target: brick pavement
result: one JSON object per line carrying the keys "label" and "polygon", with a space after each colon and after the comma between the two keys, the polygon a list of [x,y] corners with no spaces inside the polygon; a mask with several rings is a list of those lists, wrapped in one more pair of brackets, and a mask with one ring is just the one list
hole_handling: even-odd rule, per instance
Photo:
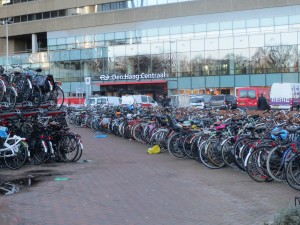
{"label": "brick pavement", "polygon": [[[167,153],[156,155],[146,155],[147,146],[135,142],[112,136],[104,139],[97,139],[90,129],[72,129],[81,134],[85,149],[82,159],[93,160],[86,163],[54,164],[34,167],[27,166],[17,171],[13,171],[4,169],[0,170],[0,180],[9,180],[24,176],[50,173],[54,175],[37,177],[40,182],[29,188],[23,188],[19,193],[9,196],[0,196],[0,224],[7,225],[112,225],[204,225],[258,225],[272,220],[275,213],[280,209],[292,204],[295,196],[300,196],[299,192],[292,189],[287,184],[275,183],[257,183],[251,180],[247,175],[229,168],[218,170],[210,170],[196,162],[188,159],[180,160],[172,157]],[[68,177],[69,181],[54,181],[54,177]]]}

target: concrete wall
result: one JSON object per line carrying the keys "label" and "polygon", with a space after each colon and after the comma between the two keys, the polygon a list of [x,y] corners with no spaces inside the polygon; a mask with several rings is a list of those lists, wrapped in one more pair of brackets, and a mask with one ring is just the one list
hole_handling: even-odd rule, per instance
{"label": "concrete wall", "polygon": [[[267,8],[283,6],[291,6],[300,4],[300,0],[272,0],[253,0],[249,1],[241,0],[198,0],[196,1],[186,2],[163,5],[145,7],[141,8],[129,9],[99,13],[84,15],[71,16],[58,18],[20,23],[10,25],[10,35],[18,35],[52,31],[88,27],[108,25],[112,24],[127,23],[142,21],[191,16],[245,10],[249,10],[263,8]],[[56,0],[46,1],[34,1],[22,4],[18,4],[0,7],[0,14],[2,18],[39,12],[56,10],[103,3],[106,2],[112,2],[114,1],[91,0]],[[4,37],[5,33],[3,26],[0,26],[0,37]]]}

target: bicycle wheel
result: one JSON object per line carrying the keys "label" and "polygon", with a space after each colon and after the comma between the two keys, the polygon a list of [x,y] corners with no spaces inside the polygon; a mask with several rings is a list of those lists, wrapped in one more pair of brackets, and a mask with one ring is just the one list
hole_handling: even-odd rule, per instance
{"label": "bicycle wheel", "polygon": [[146,125],[145,123],[138,123],[134,125],[132,129],[132,134],[135,140],[137,140],[139,142],[144,143],[142,136],[142,132]]}
{"label": "bicycle wheel", "polygon": [[192,148],[191,148],[193,137],[194,137],[196,133],[192,132],[194,133],[191,133],[185,136],[187,137],[184,138],[183,145],[183,149],[185,153],[189,158],[193,159]]}
{"label": "bicycle wheel", "polygon": [[48,153],[48,150],[45,143],[44,142],[41,138],[33,137],[28,139],[27,138],[28,150],[30,154],[29,161],[29,162],[34,165],[39,165],[43,163]]}
{"label": "bicycle wheel", "polygon": [[64,135],[59,143],[58,148],[57,150],[61,160],[65,162],[71,162],[76,159],[77,156],[79,151],[79,147],[80,147],[77,139],[76,136],[72,135]]}
{"label": "bicycle wheel", "polygon": [[183,148],[183,143],[180,143],[180,134],[176,132],[175,132],[169,137],[168,141],[168,145],[167,146],[169,153],[173,156],[177,158],[185,158],[188,156],[184,153]]}
{"label": "bicycle wheel", "polygon": [[55,83],[55,88],[52,93],[51,99],[54,103],[56,107],[56,108],[60,109],[63,106],[64,102],[64,93],[61,87],[56,84]]}
{"label": "bicycle wheel", "polygon": [[20,76],[21,77],[16,78],[15,82],[14,80],[15,87],[17,91],[18,95],[17,97],[17,101],[18,103],[22,103],[26,101],[28,101],[31,96],[32,92],[32,87],[33,87],[31,82],[28,78]]}
{"label": "bicycle wheel", "polygon": [[0,79],[0,103],[2,101],[5,93],[6,87],[5,82],[4,81]]}
{"label": "bicycle wheel", "polygon": [[247,156],[247,160],[245,161],[246,167],[246,171],[250,177],[254,180],[258,182],[269,182],[273,180],[269,175],[266,168],[267,156],[270,151],[271,151],[272,147],[270,146],[260,146],[251,152],[249,156]]}
{"label": "bicycle wheel", "polygon": [[39,87],[37,85],[33,85],[32,88],[32,93],[29,99],[32,103],[34,107],[38,108],[40,106],[42,99],[41,91]]}
{"label": "bicycle wheel", "polygon": [[160,147],[161,152],[163,152],[167,151],[167,147],[168,143],[167,140],[167,136],[169,132],[168,130],[159,130],[157,131],[151,136],[150,141],[150,146],[153,147],[155,145],[159,145]]}
{"label": "bicycle wheel", "polygon": [[286,179],[288,184],[294,189],[300,191],[300,154],[298,153],[290,160],[286,168]]}
{"label": "bicycle wheel", "polygon": [[227,165],[225,163],[223,160],[221,152],[221,140],[219,139],[210,139],[206,144],[206,155],[210,161],[210,162],[216,166],[216,168],[221,168]]}
{"label": "bicycle wheel", "polygon": [[7,87],[2,102],[5,108],[5,110],[10,111],[15,108],[16,103],[17,99],[17,93],[13,87]]}
{"label": "bicycle wheel", "polygon": [[[11,149],[8,149],[4,154],[4,160],[7,167],[11,169],[18,169],[22,167],[26,162],[28,157],[28,148],[27,144],[21,141]],[[15,140],[9,140],[7,143],[11,145],[15,144]]]}
{"label": "bicycle wheel", "polygon": [[277,146],[272,149],[267,158],[267,169],[268,173],[274,180],[279,181],[283,181],[286,179],[286,175],[284,158],[284,154],[282,148],[278,146]]}
{"label": "bicycle wheel", "polygon": [[199,146],[199,156],[201,163],[202,163],[207,167],[211,169],[216,169],[220,168],[211,162],[208,156],[208,149],[207,144],[208,140],[206,140],[202,142]]}
{"label": "bicycle wheel", "polygon": [[234,158],[233,147],[234,143],[231,137],[230,139],[226,140],[222,145],[221,150],[222,158],[226,165],[232,167],[236,167],[234,162]]}

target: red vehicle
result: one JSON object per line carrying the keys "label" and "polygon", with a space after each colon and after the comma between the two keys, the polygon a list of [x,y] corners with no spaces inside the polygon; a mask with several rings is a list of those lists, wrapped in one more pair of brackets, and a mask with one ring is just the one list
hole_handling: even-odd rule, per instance
{"label": "red vehicle", "polygon": [[238,107],[240,108],[257,109],[257,102],[260,95],[262,93],[269,103],[270,99],[270,87],[242,87],[236,89],[237,100],[238,102]]}

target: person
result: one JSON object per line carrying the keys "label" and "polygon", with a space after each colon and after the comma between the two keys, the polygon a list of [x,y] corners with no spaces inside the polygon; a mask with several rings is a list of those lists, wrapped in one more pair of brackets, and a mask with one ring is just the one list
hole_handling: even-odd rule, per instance
{"label": "person", "polygon": [[165,98],[162,105],[164,106],[162,107],[169,107],[170,105],[170,99],[171,101],[170,97],[166,96],[168,97],[165,97]]}
{"label": "person", "polygon": [[261,93],[259,99],[258,97],[257,107],[258,105],[258,110],[267,110],[269,109],[269,105],[266,98],[263,96],[263,93]]}

